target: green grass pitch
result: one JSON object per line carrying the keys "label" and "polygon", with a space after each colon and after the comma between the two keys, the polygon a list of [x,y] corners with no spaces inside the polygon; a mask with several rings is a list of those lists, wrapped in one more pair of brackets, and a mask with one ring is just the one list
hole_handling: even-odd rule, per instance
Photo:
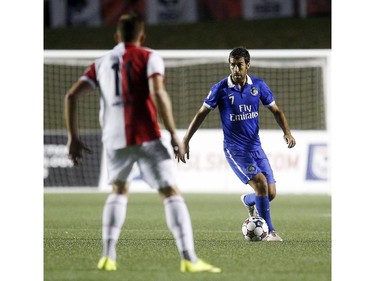
{"label": "green grass pitch", "polygon": [[193,225],[196,250],[198,256],[223,269],[221,274],[203,273],[179,273],[179,257],[174,240],[166,225],[163,205],[157,194],[130,194],[126,221],[117,248],[118,271],[114,272],[104,272],[96,270],[96,265],[101,253],[101,213],[107,194],[98,193],[88,194],[53,194],[45,193],[44,198],[44,281],[81,281],[125,280],[140,281],[149,280],[153,281],[216,280],[238,280],[317,281],[331,280],[331,197],[327,195],[279,195],[271,204],[271,212],[274,225],[285,241],[280,243],[250,242],[244,240],[241,233],[241,225],[247,214],[246,210],[241,203],[238,194],[184,194],[189,209]]}

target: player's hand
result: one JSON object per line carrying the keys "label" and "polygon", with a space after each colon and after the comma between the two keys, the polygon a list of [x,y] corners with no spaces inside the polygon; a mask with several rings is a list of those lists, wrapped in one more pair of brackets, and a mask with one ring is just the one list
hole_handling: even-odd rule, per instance
{"label": "player's hand", "polygon": [[291,148],[295,146],[296,144],[296,142],[294,138],[291,134],[287,134],[289,135],[284,135],[284,139],[286,143],[288,146],[288,148]]}
{"label": "player's hand", "polygon": [[175,154],[175,159],[177,158],[178,160],[178,156],[180,151],[182,147],[182,146],[181,142],[176,134],[171,134],[171,144],[173,148],[174,156]]}
{"label": "player's hand", "polygon": [[68,158],[72,160],[75,167],[79,165],[79,162],[82,158],[82,151],[84,151],[90,154],[94,153],[93,152],[91,149],[86,146],[83,142],[78,139],[69,139],[68,142],[67,147],[68,145]]}
{"label": "player's hand", "polygon": [[[180,151],[179,149],[178,158],[178,163],[181,159],[181,162],[186,163],[186,159],[189,159],[189,144],[184,142],[183,142]],[[185,156],[186,154],[186,158],[185,160]]]}

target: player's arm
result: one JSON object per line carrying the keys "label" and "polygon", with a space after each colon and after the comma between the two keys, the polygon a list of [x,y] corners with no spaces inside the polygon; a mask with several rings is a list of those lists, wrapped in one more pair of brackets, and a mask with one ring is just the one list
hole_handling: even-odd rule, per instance
{"label": "player's arm", "polygon": [[78,160],[82,159],[82,149],[92,154],[92,152],[80,139],[78,128],[78,99],[92,91],[92,87],[90,83],[84,80],[79,80],[75,83],[74,83],[65,96],[65,114],[66,126],[68,134],[68,144],[67,142],[68,150],[68,154],[69,158],[73,161],[74,165],[78,165]]}
{"label": "player's arm", "polygon": [[296,144],[296,142],[294,138],[291,133],[286,117],[284,113],[281,109],[276,103],[275,103],[268,107],[268,108],[273,114],[276,121],[282,130],[284,134],[284,139],[286,142],[288,146],[288,148],[293,148]]}
{"label": "player's arm", "polygon": [[151,96],[157,108],[163,122],[166,130],[170,133],[171,137],[171,143],[173,147],[176,158],[178,152],[181,148],[181,142],[178,137],[176,131],[174,119],[172,110],[172,106],[170,98],[165,88],[164,80],[163,76],[159,75],[155,75],[150,77],[148,81]]}
{"label": "player's arm", "polygon": [[189,143],[191,139],[194,134],[199,128],[205,119],[207,115],[211,112],[211,109],[210,109],[204,105],[202,105],[202,106],[197,112],[191,122],[187,130],[183,139],[183,149],[179,154],[179,160],[185,163],[186,163],[185,156],[186,153],[187,159],[189,159]]}

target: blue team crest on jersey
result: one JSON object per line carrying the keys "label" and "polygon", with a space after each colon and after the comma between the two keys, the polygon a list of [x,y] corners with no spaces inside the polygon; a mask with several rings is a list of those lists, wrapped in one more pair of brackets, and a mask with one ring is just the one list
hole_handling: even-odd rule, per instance
{"label": "blue team crest on jersey", "polygon": [[255,172],[256,168],[252,165],[251,165],[247,167],[247,171],[252,174]]}
{"label": "blue team crest on jersey", "polygon": [[259,93],[257,88],[253,87],[250,89],[250,93],[254,96],[258,95],[258,93]]}

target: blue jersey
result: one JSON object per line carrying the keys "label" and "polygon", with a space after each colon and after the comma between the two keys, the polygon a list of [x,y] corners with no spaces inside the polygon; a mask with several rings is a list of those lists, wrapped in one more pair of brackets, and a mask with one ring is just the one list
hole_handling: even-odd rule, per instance
{"label": "blue jersey", "polygon": [[224,136],[224,148],[247,151],[255,151],[262,147],[259,136],[259,123],[258,121],[260,100],[265,107],[269,107],[275,103],[273,95],[271,91],[265,82],[259,78],[247,76],[247,83],[240,89],[234,85],[230,76],[222,80],[213,86],[210,91],[204,102],[205,106],[211,109],[219,108]]}

